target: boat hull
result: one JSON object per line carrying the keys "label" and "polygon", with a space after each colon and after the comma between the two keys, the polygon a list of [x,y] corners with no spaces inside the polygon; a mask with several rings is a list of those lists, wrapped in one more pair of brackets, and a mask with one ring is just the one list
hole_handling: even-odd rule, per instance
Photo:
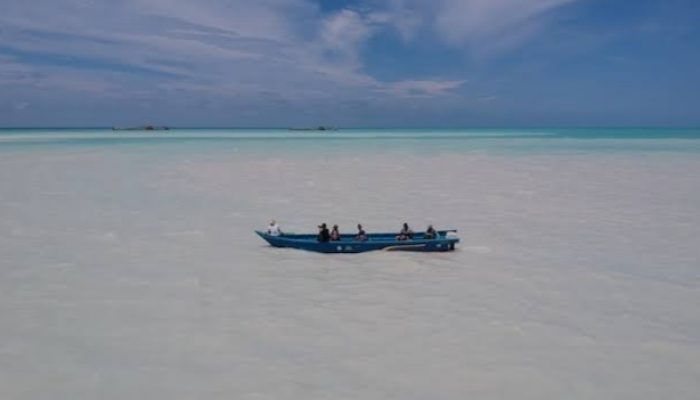
{"label": "boat hull", "polygon": [[341,240],[326,242],[318,242],[315,235],[309,234],[294,234],[277,236],[269,235],[263,232],[257,231],[255,232],[272,246],[276,247],[291,248],[322,253],[359,253],[378,250],[397,251],[442,252],[454,250],[456,245],[459,241],[458,237],[449,236],[447,232],[455,231],[440,231],[436,239],[424,239],[422,233],[417,233],[412,240],[396,240],[395,234],[368,234],[368,240],[358,241],[351,235],[341,235]]}

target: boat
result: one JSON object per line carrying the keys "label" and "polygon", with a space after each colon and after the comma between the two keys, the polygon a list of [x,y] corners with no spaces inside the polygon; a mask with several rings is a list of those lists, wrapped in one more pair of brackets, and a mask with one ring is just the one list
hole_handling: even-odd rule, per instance
{"label": "boat", "polygon": [[300,128],[291,127],[287,130],[294,131],[335,131],[338,129],[337,128],[330,126],[316,126],[318,127]]}
{"label": "boat", "polygon": [[167,126],[161,126],[147,125],[143,125],[145,126],[129,127],[123,127],[113,126],[112,129],[114,131],[158,131],[169,130],[171,129]]}
{"label": "boat", "polygon": [[355,240],[355,234],[342,234],[338,241],[318,242],[316,234],[295,234],[271,235],[256,229],[256,233],[273,247],[284,247],[323,253],[359,253],[377,250],[398,251],[442,252],[454,250],[459,239],[456,235],[457,230],[449,230],[437,231],[437,238],[425,238],[425,232],[418,232],[414,234],[413,239],[405,240],[396,240],[397,233],[376,233],[367,235],[367,240],[361,241]]}

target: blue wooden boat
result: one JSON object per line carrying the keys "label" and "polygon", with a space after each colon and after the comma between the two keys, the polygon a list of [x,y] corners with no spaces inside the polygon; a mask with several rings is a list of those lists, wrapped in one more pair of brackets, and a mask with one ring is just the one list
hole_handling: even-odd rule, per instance
{"label": "blue wooden boat", "polygon": [[397,233],[376,233],[367,235],[367,240],[361,241],[354,240],[355,234],[342,234],[339,241],[319,242],[316,234],[285,234],[278,236],[270,235],[261,231],[255,231],[259,236],[268,242],[271,246],[292,248],[324,253],[358,253],[376,250],[401,251],[441,252],[454,250],[459,240],[456,236],[456,230],[439,231],[436,238],[428,239],[424,237],[424,232],[416,232],[411,240],[396,240]]}

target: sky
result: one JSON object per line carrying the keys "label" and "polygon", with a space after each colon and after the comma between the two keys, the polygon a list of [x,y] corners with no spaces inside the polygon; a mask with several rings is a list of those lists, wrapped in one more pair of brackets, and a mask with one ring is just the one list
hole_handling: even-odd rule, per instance
{"label": "sky", "polygon": [[273,127],[331,125],[343,127],[673,126],[700,126],[700,1],[694,0],[327,0],[0,0],[0,127],[57,126],[101,126],[155,124],[197,127]]}

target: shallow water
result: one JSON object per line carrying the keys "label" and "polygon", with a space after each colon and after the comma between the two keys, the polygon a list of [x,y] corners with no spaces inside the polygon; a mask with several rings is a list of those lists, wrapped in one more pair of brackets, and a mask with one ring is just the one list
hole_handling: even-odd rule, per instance
{"label": "shallow water", "polygon": [[[301,140],[284,131],[248,132],[244,138],[198,138],[201,131],[182,133],[183,138],[102,138],[112,131],[15,132],[0,134],[0,320],[0,397],[16,399],[54,398],[354,398],[630,398],[694,398],[700,386],[699,248],[700,226],[700,141],[691,137],[518,137],[437,139],[395,133],[362,131],[363,139],[310,136]],[[461,230],[459,251],[444,254],[378,253],[330,256],[267,247],[251,230],[262,226],[275,217],[287,231],[306,231],[323,221],[348,229],[361,221],[369,231],[396,230],[405,219],[417,229],[429,224]],[[211,135],[244,135],[217,131]]]}

